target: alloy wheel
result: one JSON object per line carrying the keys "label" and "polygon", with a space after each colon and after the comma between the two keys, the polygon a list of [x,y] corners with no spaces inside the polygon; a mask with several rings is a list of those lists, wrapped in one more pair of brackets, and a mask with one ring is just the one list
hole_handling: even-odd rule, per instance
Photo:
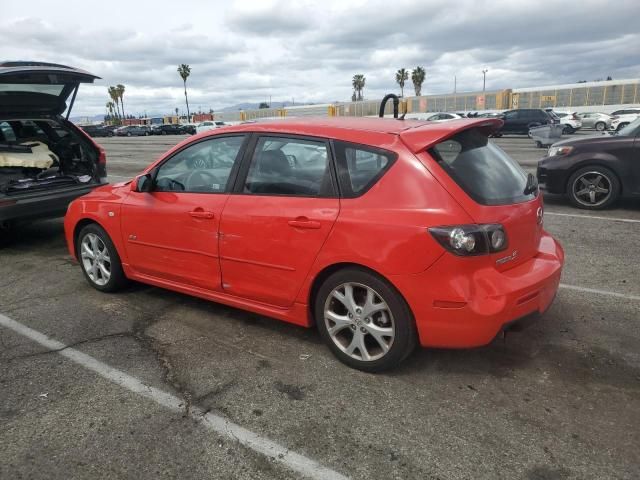
{"label": "alloy wheel", "polygon": [[589,171],[581,175],[574,180],[572,187],[574,197],[578,203],[586,206],[593,207],[601,205],[605,203],[611,195],[612,189],[611,179],[606,175],[600,172],[594,171]]}
{"label": "alloy wheel", "polygon": [[333,289],[325,302],[324,311],[324,322],[331,339],[340,350],[355,360],[364,361],[373,361],[382,358],[392,347],[396,332],[394,318],[390,308],[387,303],[377,291],[363,284],[351,282],[340,285]]}
{"label": "alloy wheel", "polygon": [[106,285],[111,277],[111,261],[109,252],[104,242],[99,236],[94,233],[89,233],[83,237],[81,244],[81,249],[80,253],[83,267],[87,275],[92,282],[100,286]]}

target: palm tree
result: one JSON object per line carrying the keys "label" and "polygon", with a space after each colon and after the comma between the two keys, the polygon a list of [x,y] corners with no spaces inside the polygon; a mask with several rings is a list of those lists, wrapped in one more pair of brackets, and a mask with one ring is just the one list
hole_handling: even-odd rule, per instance
{"label": "palm tree", "polygon": [[114,103],[111,101],[110,101],[106,103],[106,108],[108,109],[110,121],[114,119]]}
{"label": "palm tree", "polygon": [[125,86],[119,83],[116,87],[117,97],[120,101],[122,110],[122,115],[124,119],[125,115],[125,114],[123,102],[123,97],[125,90]]}
{"label": "palm tree", "polygon": [[110,97],[116,108],[116,113],[118,117],[120,117],[120,113],[118,107],[119,105],[118,100],[119,98],[118,93],[116,87],[112,86],[108,87],[108,93]]}
{"label": "palm tree", "polygon": [[426,73],[423,67],[418,66],[412,71],[411,77],[414,87],[416,96],[421,96],[421,88],[426,76]]}
{"label": "palm tree", "polygon": [[363,97],[362,92],[365,86],[366,80],[365,76],[362,74],[357,74],[353,76],[352,81],[352,85],[354,89],[355,93],[357,93],[357,100],[363,100]]}
{"label": "palm tree", "polygon": [[187,78],[189,77],[191,72],[189,64],[181,64],[177,70],[179,74],[183,80],[184,86],[185,99],[187,111],[187,121],[189,121],[190,117],[188,99],[186,85]]}
{"label": "palm tree", "polygon": [[408,71],[404,68],[400,68],[396,73],[396,81],[399,85],[401,89],[401,97],[403,97],[403,91],[405,84],[406,80],[408,80],[409,75]]}

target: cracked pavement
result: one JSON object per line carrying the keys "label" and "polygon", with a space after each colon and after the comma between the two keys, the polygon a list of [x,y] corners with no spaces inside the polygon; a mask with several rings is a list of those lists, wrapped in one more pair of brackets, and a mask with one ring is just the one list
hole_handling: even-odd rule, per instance
{"label": "cracked pavement", "polygon": [[[136,478],[297,479],[297,475],[268,458],[206,430],[187,414],[191,411],[215,413],[355,479],[637,479],[640,475],[640,302],[562,289],[550,311],[531,328],[479,349],[463,351],[419,350],[398,370],[377,376],[348,369],[334,359],[315,332],[184,295],[137,284],[118,294],[103,294],[87,286],[78,266],[68,260],[60,219],[24,225],[3,241],[0,251],[0,313],[182,399],[184,411],[175,413],[130,392],[11,331],[0,328],[0,479]],[[638,239],[638,224],[546,215],[545,226],[562,241],[568,255],[563,283],[640,296],[638,252],[629,247]],[[180,137],[105,139],[110,173],[124,176],[134,173]],[[529,140],[508,136],[496,141],[528,168],[541,151],[528,146]],[[600,216],[640,219],[638,204],[625,204]],[[547,212],[581,214],[560,198],[546,197]],[[138,146],[142,155],[138,164],[122,164]]]}

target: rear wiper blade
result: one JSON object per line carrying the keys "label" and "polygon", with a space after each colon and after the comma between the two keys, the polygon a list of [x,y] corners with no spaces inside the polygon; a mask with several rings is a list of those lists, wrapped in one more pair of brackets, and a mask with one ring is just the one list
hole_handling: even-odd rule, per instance
{"label": "rear wiper blade", "polygon": [[538,187],[537,177],[530,173],[529,173],[527,177],[527,182],[524,191],[524,195],[528,195],[537,191]]}

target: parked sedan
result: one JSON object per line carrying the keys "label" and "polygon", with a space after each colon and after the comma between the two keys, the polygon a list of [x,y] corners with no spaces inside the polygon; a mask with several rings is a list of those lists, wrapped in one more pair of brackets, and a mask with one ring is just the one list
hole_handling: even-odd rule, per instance
{"label": "parked sedan", "polygon": [[134,136],[142,136],[149,135],[149,131],[145,127],[137,125],[132,125],[128,126],[124,126],[119,128],[115,130],[115,136],[127,136],[129,137]]}
{"label": "parked sedan", "polygon": [[551,193],[566,194],[574,206],[585,209],[601,209],[611,206],[620,198],[635,198],[640,197],[640,137],[640,118],[612,135],[604,134],[600,136],[557,142],[549,149],[548,156],[539,161],[537,173],[539,183]]}
{"label": "parked sedan", "polygon": [[216,129],[176,146],[132,181],[106,187],[73,203],[64,222],[69,251],[79,262],[88,284],[100,291],[116,291],[130,279],[215,301],[306,327],[316,327],[332,352],[348,366],[372,372],[395,366],[408,356],[415,345],[445,347],[470,347],[487,344],[502,331],[531,320],[550,306],[559,284],[563,260],[563,249],[543,228],[542,200],[534,176],[525,172],[486,136],[503,123],[498,119],[454,120],[445,124],[394,119],[338,118],[255,123]]}
{"label": "parked sedan", "polygon": [[114,130],[111,126],[97,125],[86,125],[84,126],[79,126],[82,130],[92,137],[112,137],[114,134]]}
{"label": "parked sedan", "polygon": [[171,135],[186,134],[186,132],[182,125],[176,124],[164,124],[160,125],[154,125],[152,128],[152,135]]}
{"label": "parked sedan", "polygon": [[205,131],[210,130],[217,128],[219,128],[226,125],[226,123],[222,121],[217,121],[212,120],[208,121],[204,121],[200,123],[196,126],[196,133],[201,133]]}
{"label": "parked sedan", "polygon": [[598,131],[602,131],[606,130],[610,128],[612,119],[610,115],[604,113],[594,112],[589,112],[585,113],[579,113],[578,116],[581,120],[584,128],[593,128]]}

